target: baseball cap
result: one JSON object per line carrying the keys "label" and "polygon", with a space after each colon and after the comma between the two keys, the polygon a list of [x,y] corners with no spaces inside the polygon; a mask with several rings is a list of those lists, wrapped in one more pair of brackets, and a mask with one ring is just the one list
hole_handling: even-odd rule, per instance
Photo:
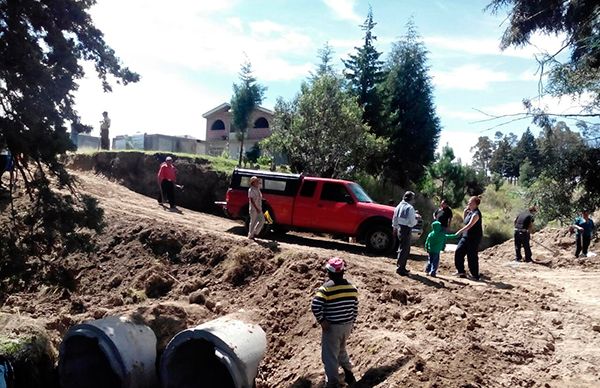
{"label": "baseball cap", "polygon": [[325,266],[325,269],[330,272],[335,273],[339,273],[344,271],[345,269],[345,264],[344,260],[338,257],[331,257],[327,262]]}
{"label": "baseball cap", "polygon": [[173,160],[172,157],[168,156],[167,156],[165,160],[166,161],[172,161]]}

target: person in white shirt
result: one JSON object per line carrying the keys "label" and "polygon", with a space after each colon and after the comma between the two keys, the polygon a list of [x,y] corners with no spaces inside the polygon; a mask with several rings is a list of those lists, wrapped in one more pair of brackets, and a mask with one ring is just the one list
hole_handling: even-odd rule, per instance
{"label": "person in white shirt", "polygon": [[397,259],[397,273],[402,276],[407,276],[410,271],[406,267],[407,262],[410,252],[410,242],[412,229],[417,223],[417,219],[415,210],[412,204],[415,194],[411,191],[406,191],[402,200],[395,209],[393,218],[392,219],[392,224],[394,235],[398,237],[399,241],[399,245]]}
{"label": "person in white shirt", "polygon": [[255,239],[260,233],[264,225],[265,221],[264,215],[262,209],[262,194],[260,190],[261,181],[258,177],[254,176],[250,178],[250,187],[248,191],[249,205],[249,214],[250,218],[248,236],[249,239]]}

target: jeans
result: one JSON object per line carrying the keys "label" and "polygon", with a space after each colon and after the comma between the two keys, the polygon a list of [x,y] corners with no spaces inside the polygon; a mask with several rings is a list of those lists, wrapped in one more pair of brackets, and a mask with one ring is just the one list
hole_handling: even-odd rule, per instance
{"label": "jeans", "polygon": [[587,255],[591,239],[591,236],[586,236],[581,233],[577,234],[576,235],[576,249],[575,256],[578,258],[580,253],[583,253],[583,255]]}
{"label": "jeans", "polygon": [[346,342],[353,328],[353,322],[346,324],[330,324],[328,328],[322,331],[322,338],[321,342],[322,348],[322,363],[323,361],[328,386],[337,386],[339,383],[339,365],[345,370],[352,371],[352,366],[346,348]]}
{"label": "jeans", "polygon": [[397,266],[400,270],[405,271],[408,258],[410,253],[411,243],[411,232],[412,228],[404,225],[400,225],[398,232],[399,245],[397,259]]}
{"label": "jeans", "polygon": [[520,261],[522,260],[521,247],[525,248],[524,249],[525,255],[525,261],[530,262],[532,259],[532,255],[530,245],[530,236],[529,232],[521,231],[514,231],[515,255],[515,260]]}
{"label": "jeans", "polygon": [[455,266],[458,273],[465,273],[464,260],[466,254],[467,258],[470,274],[477,279],[479,276],[478,251],[478,247],[482,237],[471,238],[467,237],[462,237],[458,243],[457,248],[455,252]]}
{"label": "jeans", "polygon": [[440,252],[429,252],[428,254],[429,256],[427,265],[424,271],[431,275],[436,275],[439,264],[440,258]]}

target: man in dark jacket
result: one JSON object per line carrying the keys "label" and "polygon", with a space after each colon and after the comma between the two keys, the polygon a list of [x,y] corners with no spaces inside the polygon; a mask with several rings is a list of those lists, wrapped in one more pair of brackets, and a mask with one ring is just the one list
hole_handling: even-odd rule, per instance
{"label": "man in dark jacket", "polygon": [[522,261],[521,248],[522,246],[524,248],[525,256],[525,262],[532,262],[532,255],[530,245],[530,236],[533,232],[534,216],[537,211],[536,206],[531,206],[528,210],[520,213],[514,220],[514,229],[515,257],[515,261],[519,262]]}
{"label": "man in dark jacket", "polygon": [[453,216],[453,213],[451,209],[448,205],[446,200],[442,199],[440,206],[433,214],[433,219],[440,222],[443,232],[447,232],[451,221]]}

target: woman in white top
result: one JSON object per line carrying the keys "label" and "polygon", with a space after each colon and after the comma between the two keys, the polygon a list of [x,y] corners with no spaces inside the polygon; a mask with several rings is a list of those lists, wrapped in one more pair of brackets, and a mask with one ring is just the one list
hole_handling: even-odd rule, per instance
{"label": "woman in white top", "polygon": [[259,235],[265,222],[265,220],[262,209],[262,194],[260,190],[261,181],[258,177],[254,176],[250,178],[250,187],[248,191],[249,205],[249,212],[250,218],[248,236],[249,239],[253,239]]}

